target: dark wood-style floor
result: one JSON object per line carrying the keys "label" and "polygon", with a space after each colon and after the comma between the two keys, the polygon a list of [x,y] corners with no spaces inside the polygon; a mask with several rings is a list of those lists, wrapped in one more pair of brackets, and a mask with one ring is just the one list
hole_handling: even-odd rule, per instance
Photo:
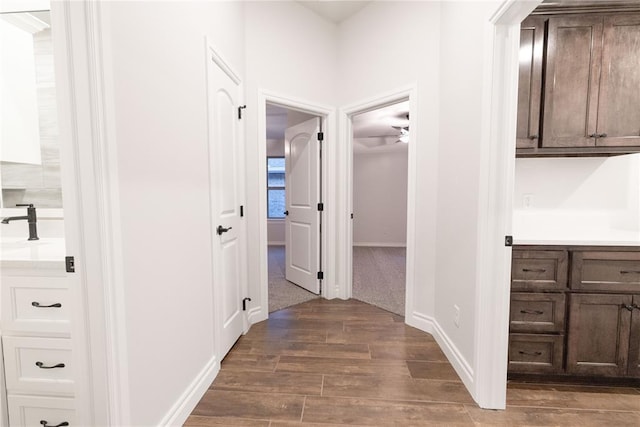
{"label": "dark wood-style floor", "polygon": [[255,325],[241,338],[223,361],[220,373],[184,426],[261,426],[268,427],[303,426],[420,426],[427,425],[462,426],[485,425],[532,426],[640,426],[640,389],[557,385],[509,384],[506,411],[482,410],[475,404],[435,341],[430,335],[405,325],[401,317],[361,302],[318,299],[273,313],[269,320]]}

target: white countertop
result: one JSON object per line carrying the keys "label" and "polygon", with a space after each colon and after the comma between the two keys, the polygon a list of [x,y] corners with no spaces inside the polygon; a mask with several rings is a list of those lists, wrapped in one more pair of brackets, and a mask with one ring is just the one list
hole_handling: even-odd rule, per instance
{"label": "white countertop", "polygon": [[566,230],[562,232],[557,230],[552,234],[545,233],[538,230],[534,233],[518,232],[514,231],[514,245],[564,245],[603,246],[640,246],[640,232],[621,230]]}
{"label": "white countertop", "polygon": [[3,236],[0,242],[0,260],[2,268],[30,268],[49,267],[57,264],[64,265],[66,252],[64,238],[42,238],[36,241],[29,241],[25,238],[11,237]]}

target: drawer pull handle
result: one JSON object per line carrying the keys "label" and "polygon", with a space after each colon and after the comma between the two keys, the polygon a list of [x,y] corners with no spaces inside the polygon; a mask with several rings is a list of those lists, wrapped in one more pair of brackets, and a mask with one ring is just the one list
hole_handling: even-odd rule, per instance
{"label": "drawer pull handle", "polygon": [[40,423],[43,427],[64,427],[69,426],[69,423],[65,421],[66,422],[62,422],[56,425],[51,425],[47,423],[49,422],[45,420],[41,420]]}
{"label": "drawer pull handle", "polygon": [[637,307],[634,303],[634,305],[621,304],[621,308],[622,308],[626,309],[631,312],[635,309],[633,308],[637,308]]}
{"label": "drawer pull handle", "polygon": [[640,270],[622,270],[621,269],[620,274],[640,274]]}
{"label": "drawer pull handle", "polygon": [[55,365],[51,366],[44,366],[44,363],[39,361],[34,364],[41,369],[45,369],[64,368],[65,366],[65,364],[63,363],[59,363]]}
{"label": "drawer pull handle", "polygon": [[520,351],[518,352],[523,355],[536,356],[541,356],[542,354],[543,353],[538,351],[534,352]]}
{"label": "drawer pull handle", "polygon": [[545,312],[538,310],[520,310],[520,313],[523,314],[528,314],[541,315]]}
{"label": "drawer pull handle", "polygon": [[533,269],[523,268],[522,271],[525,272],[531,272],[542,273],[546,272],[546,269]]}
{"label": "drawer pull handle", "polygon": [[30,304],[33,306],[39,308],[61,308],[62,306],[62,304],[61,303],[57,303],[49,305],[42,305],[38,302],[35,301]]}

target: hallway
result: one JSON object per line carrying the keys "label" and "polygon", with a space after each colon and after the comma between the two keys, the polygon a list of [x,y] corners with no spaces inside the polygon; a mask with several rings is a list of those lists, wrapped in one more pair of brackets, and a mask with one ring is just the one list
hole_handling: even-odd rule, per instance
{"label": "hallway", "polygon": [[603,425],[640,426],[640,388],[600,388],[584,386],[509,384],[506,411],[479,410],[432,336],[404,324],[401,317],[356,300],[332,300],[316,299],[271,314],[269,320],[253,325],[248,334],[240,338],[223,362],[220,372],[184,426],[255,426],[274,427],[297,426],[420,426],[424,425],[597,426]]}

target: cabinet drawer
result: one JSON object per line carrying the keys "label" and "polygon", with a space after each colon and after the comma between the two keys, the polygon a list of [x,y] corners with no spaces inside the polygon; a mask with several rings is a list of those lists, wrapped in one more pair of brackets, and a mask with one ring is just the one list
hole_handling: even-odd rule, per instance
{"label": "cabinet drawer", "polygon": [[510,332],[564,332],[565,328],[565,294],[555,293],[511,293],[510,321]]}
{"label": "cabinet drawer", "polygon": [[68,280],[63,277],[3,277],[2,292],[2,328],[6,331],[50,333],[57,333],[68,334],[70,330],[70,321],[72,309],[68,286]]}
{"label": "cabinet drawer", "polygon": [[572,282],[570,286],[574,289],[583,290],[627,292],[635,292],[640,291],[640,251],[636,252],[579,251],[574,253],[572,268]]}
{"label": "cabinet drawer", "polygon": [[4,351],[4,357],[6,377],[6,386],[8,393],[40,393],[73,394],[74,389],[73,364],[70,340],[65,338],[52,338],[18,337],[4,336],[2,339]]}
{"label": "cabinet drawer", "polygon": [[511,288],[514,290],[564,290],[567,286],[568,260],[568,251],[562,251],[514,250],[513,253],[511,279]]}
{"label": "cabinet drawer", "polygon": [[564,335],[524,334],[510,334],[509,341],[509,361],[508,368],[509,372],[534,373],[561,373],[563,369],[562,365],[564,349]]}
{"label": "cabinet drawer", "polygon": [[[18,396],[8,395],[8,407],[10,426],[13,427],[42,427],[43,425],[56,426],[62,423],[67,422],[70,427],[78,426],[76,419],[75,403],[74,399],[68,398],[29,396]],[[43,420],[47,424],[42,424]]]}

